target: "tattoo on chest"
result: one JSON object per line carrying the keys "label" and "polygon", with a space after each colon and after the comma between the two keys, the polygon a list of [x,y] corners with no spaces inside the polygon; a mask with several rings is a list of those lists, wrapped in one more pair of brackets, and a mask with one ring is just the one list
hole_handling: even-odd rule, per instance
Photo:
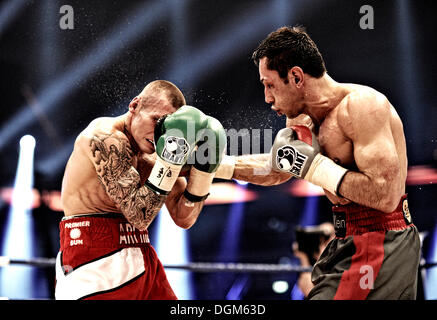
{"label": "tattoo on chest", "polygon": [[99,180],[109,196],[119,207],[128,220],[137,228],[145,228],[149,225],[161,208],[165,201],[166,197],[157,194],[146,187],[140,185],[140,176],[137,170],[132,166],[133,160],[133,153],[128,140],[117,138],[112,135],[101,134],[93,136],[90,142],[90,147]]}

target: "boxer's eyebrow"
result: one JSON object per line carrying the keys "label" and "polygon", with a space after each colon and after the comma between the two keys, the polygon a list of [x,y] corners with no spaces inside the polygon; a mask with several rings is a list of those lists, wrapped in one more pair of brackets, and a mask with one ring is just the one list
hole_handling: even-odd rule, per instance
{"label": "boxer's eyebrow", "polygon": [[262,78],[260,78],[260,83],[261,81],[262,85],[265,79],[264,77]]}

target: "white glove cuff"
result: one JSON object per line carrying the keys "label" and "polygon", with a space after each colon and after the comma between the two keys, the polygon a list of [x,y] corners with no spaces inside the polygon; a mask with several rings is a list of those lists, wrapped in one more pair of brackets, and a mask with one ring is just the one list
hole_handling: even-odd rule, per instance
{"label": "white glove cuff", "polygon": [[214,178],[214,173],[210,173],[198,170],[193,166],[190,171],[188,183],[186,189],[192,195],[200,197],[208,194],[210,190],[211,185]]}
{"label": "white glove cuff", "polygon": [[159,157],[157,157],[154,167],[153,167],[148,179],[149,182],[156,187],[164,191],[168,192],[171,190],[179,175],[179,173],[182,167],[181,165],[176,165],[166,162]]}
{"label": "white glove cuff", "polygon": [[327,157],[320,154],[317,154],[312,163],[304,179],[327,190],[333,194],[338,195],[338,188],[344,176],[348,170],[338,165],[333,161]]}
{"label": "white glove cuff", "polygon": [[234,172],[236,157],[234,156],[229,156],[225,155],[222,160],[215,174],[215,178],[230,180],[232,179]]}

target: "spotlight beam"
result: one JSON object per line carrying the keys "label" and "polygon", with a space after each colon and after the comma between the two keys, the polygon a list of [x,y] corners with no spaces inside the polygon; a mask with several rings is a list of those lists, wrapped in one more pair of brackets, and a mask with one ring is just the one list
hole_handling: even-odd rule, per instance
{"label": "spotlight beam", "polygon": [[219,30],[208,39],[205,44],[195,49],[188,52],[183,56],[178,59],[179,63],[167,74],[165,78],[171,81],[181,83],[181,87],[185,89],[195,86],[207,74],[212,74],[214,70],[227,63],[234,57],[238,55],[243,51],[246,52],[248,47],[251,47],[259,39],[259,35],[264,33],[271,29],[275,25],[272,22],[277,14],[275,12],[276,6],[272,5],[268,2],[265,2],[245,13],[239,13],[236,17],[234,22],[230,26],[226,26],[226,30]]}
{"label": "spotlight beam", "polygon": [[[269,31],[272,27],[272,21],[277,21],[278,17],[277,8],[281,3],[285,12],[291,10],[280,1],[272,4],[265,3],[256,7],[243,15],[237,14],[235,20],[226,31],[220,30],[213,34],[206,43],[195,49],[189,51],[184,50],[183,43],[179,39],[175,41],[175,53],[170,64],[172,67],[168,73],[164,78],[179,84],[181,89],[187,89],[194,86],[213,70],[218,68],[234,57],[242,52],[246,52],[248,47],[252,47],[254,42],[259,39],[259,35]],[[177,19],[181,19],[180,11],[185,9],[178,1],[178,12],[172,12],[173,17]],[[175,5],[174,0],[170,0],[169,5]],[[2,143],[0,139],[0,151],[2,147]],[[189,61],[188,65],[183,61]],[[54,156],[60,159],[57,154]],[[17,121],[21,121],[18,117]],[[283,21],[279,19],[280,23]]]}
{"label": "spotlight beam", "polygon": [[25,3],[26,5],[27,0],[10,0],[8,1],[3,3],[3,4],[0,9],[0,36],[5,31],[7,27],[20,12],[24,7]]}
{"label": "spotlight beam", "polygon": [[[416,105],[421,101],[418,91],[420,87],[420,80],[418,76],[420,69],[417,63],[418,54],[415,50],[416,46],[414,42],[416,31],[416,27],[413,20],[412,11],[410,7],[413,4],[407,0],[396,1],[398,17],[397,31],[399,47],[400,69],[401,75],[399,78],[405,104],[405,108],[408,112],[408,125],[411,132],[419,132],[422,124],[421,113],[415,110]],[[411,144],[409,147],[409,153],[416,156],[421,155],[423,151],[420,145],[416,144]]]}
{"label": "spotlight beam", "polygon": [[[189,263],[189,248],[187,231],[175,225],[166,206],[164,204],[157,217],[157,239],[155,247],[160,261],[164,264],[185,264]],[[193,298],[193,291],[191,283],[191,272],[182,272],[178,270],[168,270],[166,273],[168,280],[172,287],[176,295],[179,299],[188,300]]]}
{"label": "spotlight beam", "polygon": [[[168,1],[156,1],[151,4],[148,2],[139,6],[132,10],[128,16],[121,19],[121,22],[112,29],[108,36],[106,36],[92,48],[84,56],[80,57],[68,67],[66,72],[46,86],[41,91],[36,97],[43,112],[48,112],[55,107],[61,105],[60,101],[68,95],[72,93],[78,88],[77,83],[83,84],[88,80],[98,71],[108,64],[118,52],[134,43],[140,35],[144,35],[145,31],[149,30],[165,16],[167,12]],[[24,128],[33,122],[34,118],[31,110],[23,106],[18,114],[6,122],[7,124],[0,130],[0,150]],[[132,21],[132,23],[126,23],[126,21]]]}
{"label": "spotlight beam", "polygon": [[[31,258],[33,254],[33,223],[31,215],[31,209],[33,178],[33,163],[35,143],[35,139],[31,136],[24,136],[20,141],[20,151],[12,198],[12,203],[7,217],[5,233],[2,243],[2,255],[15,258]],[[0,290],[2,295],[13,298],[33,298],[33,269],[18,268],[10,269],[1,270]]]}

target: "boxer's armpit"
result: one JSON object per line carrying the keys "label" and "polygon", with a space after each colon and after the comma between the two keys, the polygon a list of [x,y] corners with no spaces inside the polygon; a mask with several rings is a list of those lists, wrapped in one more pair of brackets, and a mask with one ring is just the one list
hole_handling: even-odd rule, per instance
{"label": "boxer's armpit", "polygon": [[143,230],[147,228],[161,208],[165,201],[165,196],[159,195],[152,191],[148,188],[140,184],[140,176],[138,172],[132,165],[133,154],[127,138],[118,136],[115,134],[102,134],[91,137],[90,145],[92,160],[96,169],[97,175],[108,196],[122,212],[128,220],[131,223],[138,229]]}

